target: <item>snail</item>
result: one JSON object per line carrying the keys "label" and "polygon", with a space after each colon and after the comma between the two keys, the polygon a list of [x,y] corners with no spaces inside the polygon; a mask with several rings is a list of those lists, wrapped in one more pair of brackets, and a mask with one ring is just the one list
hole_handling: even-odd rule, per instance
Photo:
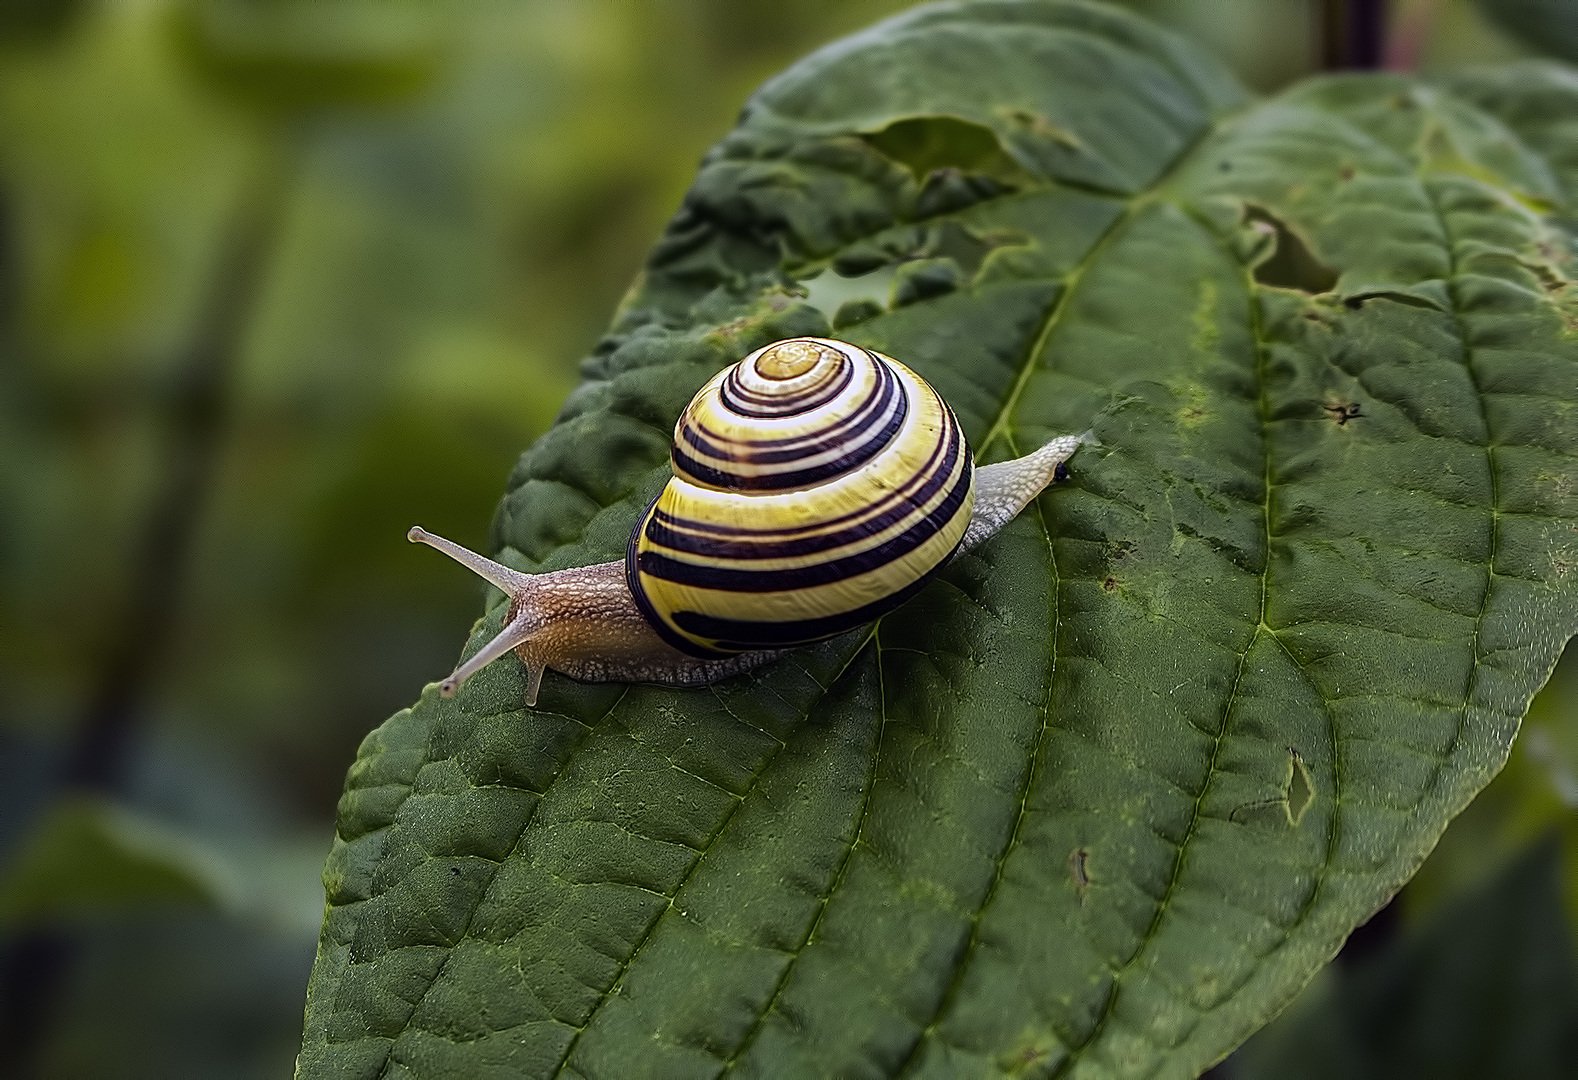
{"label": "snail", "polygon": [[439,685],[445,697],[476,672],[513,649],[527,668],[526,703],[533,706],[546,668],[582,680],[700,685],[749,669],[794,646],[830,638],[887,614],[913,595],[950,559],[991,537],[1049,484],[1067,474],[1064,463],[1090,435],[1059,436],[1023,458],[977,467],[956,416],[931,385],[903,364],[877,352],[839,341],[805,337],[767,344],[708,380],[675,424],[671,477],[634,528],[624,560],[533,575],[514,570],[415,526],[407,539],[434,547],[502,590],[510,599],[504,628]]}

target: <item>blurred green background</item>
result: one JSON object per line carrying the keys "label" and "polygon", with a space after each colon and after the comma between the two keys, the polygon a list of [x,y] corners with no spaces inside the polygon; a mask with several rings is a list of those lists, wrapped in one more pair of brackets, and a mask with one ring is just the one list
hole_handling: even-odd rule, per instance
{"label": "blurred green background", "polygon": [[[0,6],[0,1075],[280,1077],[291,1069],[322,900],[318,877],[344,772],[362,735],[452,666],[483,596],[464,574],[404,542],[412,522],[486,549],[490,514],[516,455],[545,428],[702,156],[755,85],[810,49],[907,5],[892,0],[578,2],[251,4],[17,0]],[[1578,851],[1578,672],[1570,661],[1538,703],[1509,769],[1459,823],[1364,947],[1383,950],[1499,873],[1529,842],[1557,829],[1556,850]],[[1276,0],[1160,0],[1130,5],[1207,43],[1256,87],[1269,91],[1343,59],[1341,19],[1378,6]],[[1411,0],[1388,8],[1389,60],[1430,69],[1523,54],[1467,0]],[[1556,901],[1578,914],[1578,860],[1567,858]]]}

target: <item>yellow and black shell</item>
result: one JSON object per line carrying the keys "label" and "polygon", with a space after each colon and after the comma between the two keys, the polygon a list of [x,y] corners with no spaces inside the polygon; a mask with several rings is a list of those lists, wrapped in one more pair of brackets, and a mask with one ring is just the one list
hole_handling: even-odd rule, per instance
{"label": "yellow and black shell", "polygon": [[663,640],[692,656],[715,657],[818,641],[868,622],[899,606],[951,557],[965,534],[975,501],[971,452],[954,414],[927,381],[891,358],[844,342],[801,337],[766,346],[715,376],[694,398],[676,425],[671,478],[631,537],[626,563],[627,583],[640,610]]}

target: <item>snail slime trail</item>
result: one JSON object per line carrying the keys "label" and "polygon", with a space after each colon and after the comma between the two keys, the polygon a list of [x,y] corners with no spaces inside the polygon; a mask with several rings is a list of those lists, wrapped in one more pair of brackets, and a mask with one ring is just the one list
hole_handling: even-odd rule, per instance
{"label": "snail slime trail", "polygon": [[877,352],[826,338],[794,338],[767,345],[714,376],[689,403],[676,424],[669,480],[633,529],[624,560],[542,574],[524,574],[414,526],[407,539],[435,547],[509,596],[504,628],[439,685],[445,697],[481,668],[513,650],[527,669],[526,703],[534,706],[545,669],[583,680],[700,685],[749,669],[789,648],[825,639],[872,621],[902,605],[953,557],[984,542],[1066,471],[1064,465],[1090,434],[1059,436],[1025,457],[977,468],[957,418],[933,387],[902,363]]}

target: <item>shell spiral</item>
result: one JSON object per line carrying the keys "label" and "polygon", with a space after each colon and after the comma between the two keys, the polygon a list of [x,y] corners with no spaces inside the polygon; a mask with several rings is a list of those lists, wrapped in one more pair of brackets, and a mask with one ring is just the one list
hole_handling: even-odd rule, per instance
{"label": "shell spiral", "polygon": [[626,562],[627,581],[641,613],[665,641],[692,656],[715,657],[817,641],[866,623],[903,604],[955,552],[969,523],[975,497],[971,452],[953,412],[925,380],[892,358],[844,342],[799,337],[763,347],[717,375],[694,397],[676,426],[672,455],[673,475],[632,535]]}

